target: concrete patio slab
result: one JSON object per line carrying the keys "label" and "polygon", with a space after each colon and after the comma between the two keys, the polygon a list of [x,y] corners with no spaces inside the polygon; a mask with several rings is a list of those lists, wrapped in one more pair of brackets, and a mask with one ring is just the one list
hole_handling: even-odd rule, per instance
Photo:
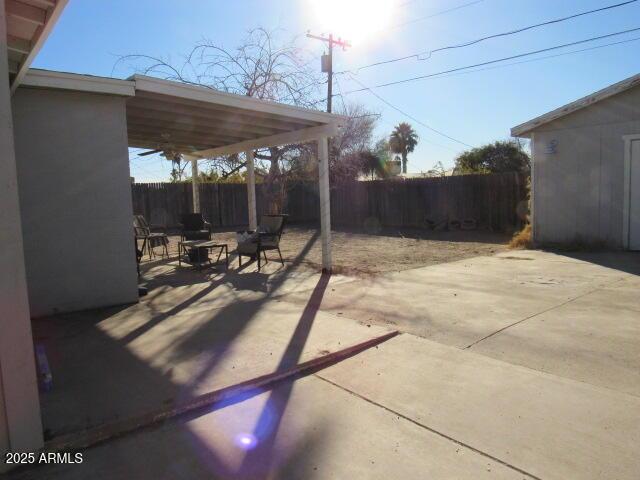
{"label": "concrete patio slab", "polygon": [[169,311],[158,311],[143,304],[117,310],[92,311],[56,317],[37,322],[34,327],[37,340],[46,346],[54,379],[54,389],[42,396],[44,425],[50,435],[58,435],[134,415],[169,404],[188,400],[194,396],[279,370],[386,333],[389,329],[376,326],[366,327],[317,310],[318,302],[330,284],[328,276],[315,275],[315,289],[307,293],[307,305],[296,305],[271,299],[266,295],[255,299],[230,298],[217,308],[206,308],[207,295],[216,296],[215,290],[197,298],[205,304],[189,303],[189,296]]}
{"label": "concrete patio slab", "polygon": [[[177,268],[178,261],[165,262],[161,261],[143,267],[144,282],[148,287],[149,291],[148,295],[140,299],[139,311],[150,310],[154,313],[173,311],[185,302],[193,309],[200,308],[204,309],[219,308],[233,302],[244,300],[252,300],[291,293],[304,293],[315,289],[319,276],[318,272],[309,269],[292,267],[282,267],[280,263],[270,262],[258,272],[255,263],[248,263],[239,271],[234,264],[230,270],[222,268],[209,268],[198,271],[191,267]],[[353,281],[352,277],[333,274],[328,281],[330,285]]]}
{"label": "concrete patio slab", "polygon": [[406,334],[316,374],[370,401],[538,477],[546,479],[637,479],[640,471],[640,398],[634,396],[539,372]]}
{"label": "concrete patio slab", "polygon": [[512,363],[601,386],[640,396],[640,277],[628,277],[529,319],[480,342],[470,348],[475,352]]}
{"label": "concrete patio slab", "polygon": [[[304,379],[208,413],[193,414],[87,450],[85,464],[32,470],[19,478],[211,478],[259,478],[266,473],[276,478],[447,478],[636,479],[640,466],[640,300],[640,256],[628,253],[567,255],[536,251],[516,251],[368,278],[328,277],[292,268],[257,273],[251,268],[227,274],[186,270],[171,275],[171,266],[159,264],[150,275],[150,294],[139,304],[123,308],[63,316],[36,323],[35,332],[46,345],[54,372],[54,391],[44,396],[45,426],[57,434],[119,418],[264,374],[377,336],[396,328],[419,335],[405,334]],[[254,434],[262,441],[250,453],[238,447],[239,434]]]}
{"label": "concrete patio slab", "polygon": [[[324,296],[320,309],[360,320],[393,325],[401,330],[446,344],[463,348],[504,327],[630,276],[627,272],[551,253],[535,251],[513,251],[490,257],[480,257],[389,274],[339,285]],[[286,300],[292,302],[304,302],[304,295],[291,294],[286,296]]]}
{"label": "concrete patio slab", "polygon": [[237,404],[206,414],[141,432],[85,451],[83,464],[42,467],[12,475],[11,479],[77,479],[94,478],[154,480],[184,478],[256,479],[261,478],[314,479],[340,478],[357,480],[362,479],[418,478],[451,479],[527,479],[526,475],[423,428],[315,377],[307,377],[292,384],[288,384]]}

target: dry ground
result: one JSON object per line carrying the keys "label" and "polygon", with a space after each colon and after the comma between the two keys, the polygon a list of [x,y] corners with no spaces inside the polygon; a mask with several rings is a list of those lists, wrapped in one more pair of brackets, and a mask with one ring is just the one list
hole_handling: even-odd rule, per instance
{"label": "dry ground", "polygon": [[[505,235],[482,231],[465,231],[437,232],[414,229],[395,229],[373,234],[355,230],[340,230],[332,232],[334,272],[356,275],[372,275],[384,272],[398,271],[454,261],[482,255],[492,255],[505,250],[509,237]],[[282,254],[286,262],[296,262],[316,270],[321,263],[321,247],[318,230],[314,227],[291,226],[286,228],[281,243]],[[213,239],[228,243],[231,254],[235,248],[235,231],[214,233]],[[170,240],[170,256],[176,256],[179,237],[171,235]],[[270,251],[269,258],[276,260],[278,254]]]}

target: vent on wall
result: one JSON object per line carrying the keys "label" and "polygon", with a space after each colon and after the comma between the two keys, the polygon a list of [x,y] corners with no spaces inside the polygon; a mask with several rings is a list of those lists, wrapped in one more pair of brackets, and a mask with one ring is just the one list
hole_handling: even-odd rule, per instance
{"label": "vent on wall", "polygon": [[553,155],[557,154],[558,145],[558,141],[554,139],[549,141],[545,144],[544,153],[548,155]]}

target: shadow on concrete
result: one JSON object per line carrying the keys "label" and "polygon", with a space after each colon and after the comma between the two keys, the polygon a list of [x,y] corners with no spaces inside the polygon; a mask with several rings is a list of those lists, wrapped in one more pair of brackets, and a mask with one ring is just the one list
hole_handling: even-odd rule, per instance
{"label": "shadow on concrete", "polygon": [[40,394],[41,410],[45,439],[89,428],[126,416],[130,413],[156,407],[170,401],[176,395],[176,386],[164,375],[143,362],[97,327],[100,322],[117,314],[124,319],[128,317],[126,308],[110,309],[88,311],[45,318],[33,322],[34,341],[44,345],[53,376],[53,389]]}
{"label": "shadow on concrete", "polygon": [[[123,319],[136,315],[136,310],[128,311],[129,307],[111,308],[57,316],[34,321],[34,339],[45,344],[54,373],[54,390],[42,395],[44,424],[49,437],[84,429],[132,415],[179,400],[189,400],[201,380],[212,371],[246,326],[286,280],[287,271],[301,260],[317,239],[316,234],[290,267],[277,273],[265,298],[242,303],[242,307],[232,304],[216,310],[212,317],[180,343],[178,350],[185,357],[196,353],[203,335],[210,339],[213,355],[186,388],[176,384],[167,376],[132,354],[125,345],[169,317],[182,311],[212,291],[226,280],[220,279],[178,304],[168,312],[156,315],[117,341],[98,328],[99,322],[119,314]],[[322,435],[318,429],[300,440],[293,452],[274,452],[275,439],[293,388],[293,381],[286,381],[268,393],[269,397],[256,425],[254,434],[259,440],[257,447],[247,452],[239,470],[232,471],[210,446],[205,444],[183,424],[205,413],[220,409],[264,392],[252,392],[245,397],[214,405],[202,412],[171,421],[166,425],[140,431],[119,441],[94,447],[86,453],[85,468],[78,469],[73,466],[44,466],[24,473],[16,472],[15,478],[86,478],[87,473],[109,472],[119,461],[126,470],[126,476],[110,478],[191,478],[195,476],[229,478],[265,478],[280,470],[287,471],[304,461],[304,455],[320,444]],[[330,275],[322,275],[314,289],[275,371],[285,370],[298,363],[330,279]],[[176,428],[185,441],[178,444],[148,439],[154,435],[169,436],[164,430]],[[141,452],[150,452],[154,462],[160,456],[163,474],[150,472],[157,470]],[[110,448],[107,464],[99,451]],[[228,324],[222,331],[214,325],[221,322]],[[130,445],[135,438],[135,449]],[[121,447],[130,444],[129,449]]]}
{"label": "shadow on concrete", "polygon": [[[239,472],[241,477],[254,479],[267,478],[273,467],[272,463],[276,457],[273,452],[276,437],[293,388],[294,382],[288,382],[281,387],[270,392],[269,397],[256,425],[253,434],[257,440],[257,444],[255,448],[249,451],[241,465]],[[282,371],[292,367],[298,363],[328,284],[330,275],[323,273],[302,313],[299,321],[276,370]]]}
{"label": "shadow on concrete", "polygon": [[640,251],[636,252],[628,251],[612,251],[590,252],[571,252],[555,250],[548,250],[553,253],[573,259],[591,263],[635,275],[640,275]]}
{"label": "shadow on concrete", "polygon": [[[94,310],[43,318],[33,321],[34,341],[44,343],[53,375],[54,389],[41,395],[43,425],[48,438],[89,428],[180,400],[189,400],[202,380],[214,370],[218,363],[256,315],[287,280],[287,276],[319,238],[315,234],[292,264],[270,276],[266,274],[231,272],[227,275],[221,275],[167,311],[155,314],[142,324],[137,319],[141,310],[138,305]],[[211,293],[222,284],[231,282],[237,288],[265,292],[261,298],[248,301],[238,300],[212,311],[209,319],[177,342],[175,361],[188,360],[202,354],[205,345],[207,357],[206,365],[195,373],[187,386],[180,386],[173,381],[171,371],[161,372],[151,367],[131,353],[126,346],[170,317],[185,312],[191,306]],[[116,315],[121,322],[132,321],[134,328],[119,338],[112,338],[99,328],[99,323]],[[259,286],[266,282],[268,277],[269,289]]]}
{"label": "shadow on concrete", "polygon": [[[210,320],[193,331],[176,345],[174,361],[182,361],[200,353],[202,346],[202,338],[210,338],[214,341],[208,348],[207,354],[211,356],[189,383],[188,391],[193,392],[205,378],[213,372],[220,360],[233,345],[234,340],[238,337],[269,300],[277,294],[287,278],[288,272],[296,268],[318,239],[320,234],[316,233],[307,243],[291,264],[284,269],[273,275],[268,290],[263,297],[256,300],[250,300],[231,303],[217,310]],[[223,335],[217,335],[221,328],[225,330]]]}

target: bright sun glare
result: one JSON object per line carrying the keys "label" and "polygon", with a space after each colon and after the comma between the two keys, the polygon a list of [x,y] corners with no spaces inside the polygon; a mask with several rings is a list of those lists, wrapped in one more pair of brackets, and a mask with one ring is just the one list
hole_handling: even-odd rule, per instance
{"label": "bright sun glare", "polygon": [[323,33],[331,33],[336,37],[340,37],[355,45],[359,45],[371,39],[373,35],[391,24],[396,0],[309,0],[312,7],[312,12]]}

